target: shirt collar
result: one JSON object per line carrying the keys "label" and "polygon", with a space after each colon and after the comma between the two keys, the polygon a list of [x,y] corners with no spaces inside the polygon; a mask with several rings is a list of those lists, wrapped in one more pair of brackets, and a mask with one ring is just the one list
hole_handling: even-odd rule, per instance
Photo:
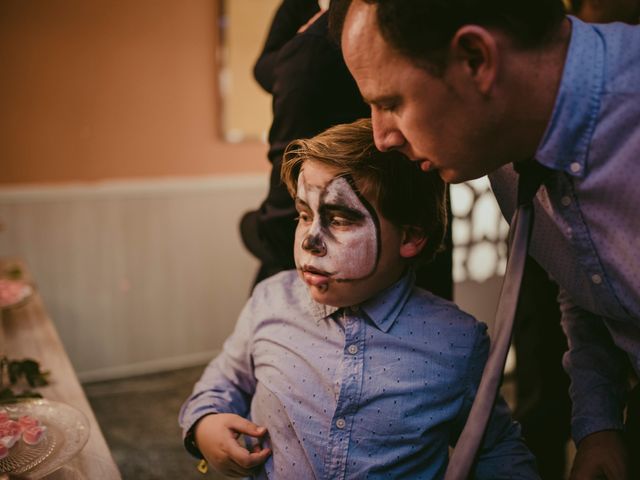
{"label": "shirt collar", "polygon": [[313,300],[311,296],[308,291],[308,288],[304,285],[309,304],[309,311],[314,321],[317,323],[326,318],[332,315],[340,309],[337,307],[321,304]]}
{"label": "shirt collar", "polygon": [[412,269],[408,269],[408,271],[394,284],[367,301],[360,306],[378,329],[386,333],[392,326],[404,307],[413,289],[415,279],[415,275]]}
{"label": "shirt collar", "polygon": [[[413,288],[415,281],[415,273],[410,268],[398,281],[372,298],[364,302],[359,306],[379,329],[385,333],[389,330],[402,310]],[[313,300],[305,284],[304,288],[308,299],[309,311],[313,319],[316,323],[331,316],[342,308],[321,304]],[[345,308],[355,310],[354,306]]]}
{"label": "shirt collar", "polygon": [[597,31],[591,26],[574,17],[569,16],[572,25],[571,36],[559,90],[550,122],[535,157],[538,162],[547,167],[563,171],[572,176],[583,177],[587,172],[586,160],[600,105],[604,79],[604,45]]}

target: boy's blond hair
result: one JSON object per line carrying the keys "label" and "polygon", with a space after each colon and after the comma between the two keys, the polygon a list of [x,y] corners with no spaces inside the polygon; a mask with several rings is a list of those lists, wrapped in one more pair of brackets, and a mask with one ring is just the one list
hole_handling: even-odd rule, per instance
{"label": "boy's blond hair", "polygon": [[296,195],[298,174],[305,160],[313,160],[336,170],[338,176],[351,176],[355,181],[361,193],[375,199],[379,212],[396,227],[412,226],[422,229],[427,237],[427,244],[418,257],[422,262],[430,261],[441,246],[446,228],[445,184],[436,172],[423,172],[417,164],[398,151],[381,152],[375,147],[371,119],[362,119],[352,123],[334,126],[310,139],[301,139],[291,142],[285,150],[281,174],[282,179],[292,196]]}

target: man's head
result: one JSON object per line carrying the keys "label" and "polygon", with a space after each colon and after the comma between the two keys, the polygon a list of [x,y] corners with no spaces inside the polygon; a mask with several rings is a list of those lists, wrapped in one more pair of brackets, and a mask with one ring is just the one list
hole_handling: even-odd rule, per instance
{"label": "man's head", "polygon": [[570,0],[571,12],[583,20],[588,22],[597,23],[606,23],[618,21],[634,24],[640,23],[640,0]]}
{"label": "man's head", "polygon": [[370,120],[366,119],[349,124],[336,126],[312,138],[292,142],[286,150],[282,170],[282,178],[294,198],[299,215],[294,250],[296,265],[316,301],[335,306],[345,306],[361,303],[395,282],[410,262],[430,260],[441,245],[446,225],[444,183],[437,175],[423,172],[399,152],[380,152],[375,148]]}
{"label": "man's head", "polygon": [[[334,35],[341,31],[341,42],[345,60],[365,99],[371,106],[376,145],[382,150],[397,148],[413,160],[419,161],[423,169],[437,168],[445,180],[458,182],[483,175],[514,159],[513,156],[535,148],[537,141],[530,140],[521,148],[511,148],[522,142],[514,137],[508,147],[503,140],[510,124],[509,115],[521,116],[520,123],[526,123],[523,112],[513,111],[513,97],[521,97],[522,79],[527,77],[534,85],[547,71],[523,74],[523,69],[533,60],[544,64],[537,52],[556,42],[564,14],[562,0],[540,0],[525,2],[506,0],[463,1],[459,0],[348,0],[333,8],[331,21]],[[526,54],[515,58],[514,52]]]}

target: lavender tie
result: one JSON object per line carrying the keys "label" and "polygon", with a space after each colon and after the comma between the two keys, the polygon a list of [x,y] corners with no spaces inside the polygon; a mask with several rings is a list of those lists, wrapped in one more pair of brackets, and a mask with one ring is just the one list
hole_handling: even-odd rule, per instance
{"label": "lavender tie", "polygon": [[533,218],[533,210],[532,201],[540,185],[551,171],[534,160],[524,162],[514,163],[514,169],[519,173],[518,184],[518,207],[512,219],[510,231],[510,252],[496,314],[494,339],[491,348],[476,395],[466,423],[450,459],[444,480],[466,480],[473,464],[490,416],[502,378],[506,358],[511,341],[513,326],[524,270]]}

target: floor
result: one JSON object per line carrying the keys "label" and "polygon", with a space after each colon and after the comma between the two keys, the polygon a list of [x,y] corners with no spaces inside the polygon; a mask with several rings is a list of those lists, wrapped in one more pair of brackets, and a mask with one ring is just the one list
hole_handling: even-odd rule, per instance
{"label": "floor", "polygon": [[196,381],[202,373],[204,366],[118,380],[84,384],[85,391],[124,480],[163,480],[168,479],[191,480],[215,479],[220,480],[226,478],[211,474],[204,476],[196,470],[197,461],[188,454],[182,445],[181,432],[177,422],[178,411],[182,403],[189,395]]}

